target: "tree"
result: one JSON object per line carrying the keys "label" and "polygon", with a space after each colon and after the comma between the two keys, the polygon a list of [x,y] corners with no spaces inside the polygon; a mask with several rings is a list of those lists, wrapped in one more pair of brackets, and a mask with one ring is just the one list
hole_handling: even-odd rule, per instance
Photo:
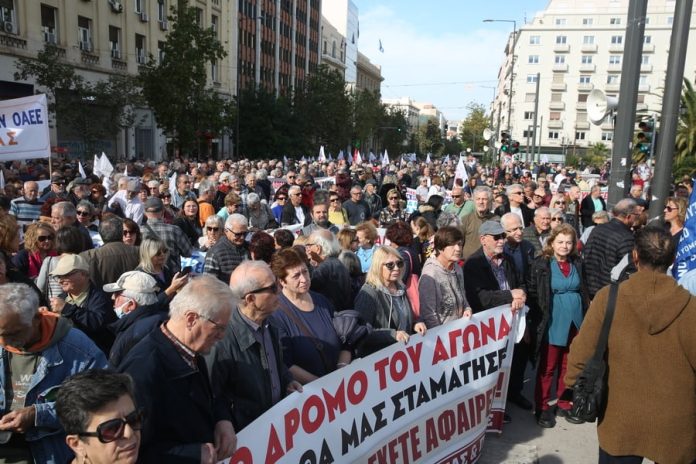
{"label": "tree", "polygon": [[483,105],[473,102],[467,104],[468,116],[461,122],[459,136],[464,148],[472,148],[473,151],[479,151],[486,143],[483,138],[483,132],[489,125],[489,118],[486,114],[485,108]]}
{"label": "tree", "polygon": [[403,153],[404,149],[404,142],[408,136],[408,132],[409,126],[404,112],[400,110],[390,111],[383,105],[382,108],[382,114],[380,118],[380,131],[382,144],[382,148],[385,149],[394,156]]}
{"label": "tree", "polygon": [[187,6],[183,1],[176,6],[172,6],[169,22],[173,25],[164,42],[163,57],[159,63],[151,56],[149,62],[141,68],[139,79],[146,99],[155,114],[158,126],[174,138],[176,144],[181,150],[201,152],[201,143],[219,134],[227,127],[231,125],[235,111],[231,101],[226,101],[213,89],[207,87],[207,69],[224,58],[226,53],[215,32],[212,28],[203,29],[197,22],[196,8]]}
{"label": "tree", "polygon": [[598,141],[597,143],[590,145],[585,153],[584,160],[586,164],[594,166],[601,166],[606,160],[610,153],[608,147],[604,144]]}
{"label": "tree", "polygon": [[418,148],[418,152],[422,154],[429,153],[429,152],[434,154],[441,152],[444,146],[442,142],[442,134],[439,126],[437,122],[433,117],[427,120],[426,124],[421,126],[417,132]]}
{"label": "tree", "polygon": [[381,125],[385,114],[384,107],[381,103],[379,93],[366,90],[362,90],[351,94],[352,113],[353,121],[353,140],[360,141],[360,146],[364,149],[372,149],[374,142],[374,136],[381,128],[390,126]]}
{"label": "tree", "polygon": [[685,78],[683,92],[681,98],[681,110],[675,139],[676,143],[675,160],[680,161],[696,155],[696,92],[691,82]]}

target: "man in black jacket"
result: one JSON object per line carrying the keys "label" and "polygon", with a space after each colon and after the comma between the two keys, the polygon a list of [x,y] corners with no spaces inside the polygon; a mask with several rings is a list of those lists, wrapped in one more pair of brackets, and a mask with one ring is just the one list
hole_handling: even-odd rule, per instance
{"label": "man in black jacket", "polygon": [[495,214],[501,217],[505,214],[511,212],[517,215],[523,223],[524,227],[528,227],[532,224],[534,217],[534,211],[527,206],[524,202],[524,190],[522,184],[513,184],[506,187],[506,195],[508,199],[508,203],[500,206],[495,210]]}
{"label": "man in black jacket", "polygon": [[[524,307],[526,299],[525,285],[511,258],[504,253],[504,246],[506,238],[505,230],[499,222],[493,221],[485,221],[479,229],[481,248],[472,255],[465,263],[464,268],[466,297],[474,313],[506,304],[510,304],[514,312]],[[527,341],[528,337],[526,333],[524,339],[515,345],[512,362],[508,390],[508,400],[526,410],[532,410],[532,403],[522,395],[524,374],[529,356],[529,351]]]}

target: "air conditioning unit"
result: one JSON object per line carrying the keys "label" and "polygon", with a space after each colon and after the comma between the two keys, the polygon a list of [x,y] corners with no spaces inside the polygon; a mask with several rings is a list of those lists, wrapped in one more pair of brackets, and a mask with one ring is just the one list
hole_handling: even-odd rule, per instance
{"label": "air conditioning unit", "polygon": [[111,0],[109,1],[112,11],[116,13],[121,13],[123,10],[123,5],[119,2]]}
{"label": "air conditioning unit", "polygon": [[53,32],[49,32],[45,31],[44,34],[44,42],[46,43],[55,45],[57,42],[57,38],[55,33]]}
{"label": "air conditioning unit", "polygon": [[147,13],[143,12],[140,12],[139,15],[140,21],[143,22],[147,22],[149,21],[149,17],[148,17]]}
{"label": "air conditioning unit", "polygon": [[111,54],[112,58],[119,59],[121,59],[121,53],[119,49],[118,48],[114,48],[111,50]]}
{"label": "air conditioning unit", "polygon": [[2,24],[4,32],[11,34],[16,34],[16,28],[13,22],[11,21],[6,21]]}
{"label": "air conditioning unit", "polygon": [[165,31],[169,30],[168,29],[168,21],[164,20],[160,21],[159,22],[160,30]]}
{"label": "air conditioning unit", "polygon": [[92,46],[92,42],[89,40],[83,40],[79,42],[80,51],[81,50],[86,52],[90,52],[93,50]]}

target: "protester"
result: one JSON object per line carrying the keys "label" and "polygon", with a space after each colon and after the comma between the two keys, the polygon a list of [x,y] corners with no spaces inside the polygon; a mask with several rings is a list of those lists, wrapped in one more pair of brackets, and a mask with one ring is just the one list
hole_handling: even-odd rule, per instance
{"label": "protester", "polygon": [[479,236],[478,231],[480,226],[486,221],[498,219],[498,216],[491,212],[492,200],[492,192],[490,188],[486,186],[479,186],[474,191],[473,196],[475,211],[464,217],[461,227],[464,235],[464,248],[462,254],[463,259],[468,259],[480,246]]}
{"label": "protester", "polygon": [[190,257],[192,253],[192,247],[191,243],[181,229],[174,225],[168,224],[163,221],[164,207],[162,200],[156,197],[150,197],[145,204],[145,215],[147,219],[147,223],[143,226],[143,237],[149,237],[153,236],[160,239],[166,243],[169,254],[168,255],[167,265],[172,272],[178,272],[181,267],[181,257]]}
{"label": "protester", "polygon": [[358,224],[355,229],[358,242],[358,247],[355,252],[361,263],[362,271],[367,272],[371,264],[373,254],[376,248],[375,242],[377,241],[378,235],[377,230],[371,222],[363,222]]}
{"label": "protester", "polygon": [[342,206],[338,193],[334,192],[330,192],[329,198],[328,221],[339,227],[349,224],[348,215],[346,211]]}
{"label": "protester", "polygon": [[123,221],[118,216],[111,216],[102,220],[99,227],[101,237],[104,242],[102,247],[85,251],[81,255],[89,265],[89,273],[92,281],[98,288],[107,283],[115,281],[119,276],[128,271],[135,269],[138,263],[138,248],[134,246],[125,244],[122,239],[124,227]]}
{"label": "protester", "polygon": [[224,232],[224,236],[213,245],[206,254],[204,272],[214,275],[220,280],[227,283],[231,274],[234,270],[241,262],[250,258],[246,237],[248,233],[247,218],[236,213],[229,216],[225,223]]}
{"label": "protester", "polygon": [[408,213],[401,208],[400,201],[401,201],[398,189],[394,188],[387,192],[387,205],[379,211],[378,220],[380,227],[386,228],[399,221],[408,221]]}
{"label": "protester", "polygon": [[142,238],[142,234],[139,226],[132,219],[124,218],[123,221],[123,236],[122,240],[124,244],[135,246],[139,246],[141,242]]}
{"label": "protester", "polygon": [[414,250],[414,239],[411,229],[407,223],[403,221],[397,221],[388,227],[385,234],[385,238],[389,241],[390,245],[398,251],[404,261],[404,272],[402,278],[405,285],[412,274],[418,276],[421,274],[421,269],[422,265],[420,259],[420,254],[419,250]]}
{"label": "protester", "polygon": [[307,226],[311,221],[310,209],[306,205],[302,204],[302,192],[300,186],[295,185],[288,188],[288,197],[290,201],[286,203],[282,210],[281,221],[281,226],[286,226],[299,224],[303,227]]}
{"label": "protester", "polygon": [[[535,252],[534,257],[540,256],[551,228],[551,213],[548,207],[541,206],[534,209],[534,217],[533,224],[527,227],[523,231],[523,238],[533,245]],[[558,214],[557,217],[561,217]]]}
{"label": "protester", "polygon": [[198,239],[198,248],[202,251],[207,251],[222,237],[224,226],[224,220],[220,217],[216,215],[211,215],[206,220],[203,229],[203,236]]}
{"label": "protester", "polygon": [[9,213],[15,217],[19,226],[22,227],[22,232],[26,232],[28,225],[38,221],[40,217],[41,207],[44,203],[38,197],[38,184],[34,181],[27,181],[23,183],[22,196],[11,200]]}
{"label": "protester", "polygon": [[176,294],[188,281],[188,275],[184,275],[180,272],[173,272],[167,265],[169,251],[165,242],[155,237],[146,237],[141,244],[139,248],[139,262],[135,270],[143,272],[151,276],[155,281],[161,300],[168,301],[172,299]]}
{"label": "protester", "polygon": [[24,238],[24,248],[17,253],[12,259],[13,264],[17,270],[32,280],[38,277],[42,264],[46,257],[52,256],[56,256],[55,247],[55,231],[50,224],[44,223],[34,223],[27,226]]}
{"label": "protester", "polygon": [[349,224],[355,226],[371,218],[372,212],[368,203],[363,198],[363,191],[360,185],[353,185],[350,189],[350,199],[344,201],[342,206],[347,214]]}
{"label": "protester", "polygon": [[348,269],[337,259],[341,249],[338,241],[331,231],[324,229],[318,229],[309,238],[309,242],[306,246],[308,256],[313,266],[311,274],[311,290],[325,296],[331,303],[337,312],[352,308],[353,296],[350,284],[350,275]]}
{"label": "protester", "polygon": [[676,249],[683,232],[688,203],[686,199],[681,197],[671,197],[666,200],[666,204],[664,208],[664,218],[666,225],[668,224],[670,233]]}
{"label": "protester", "polygon": [[593,185],[590,190],[590,193],[582,200],[580,208],[581,208],[581,218],[583,227],[588,227],[593,225],[592,218],[593,213],[600,211],[607,211],[607,207],[605,202],[601,195],[601,189],[599,185]]}

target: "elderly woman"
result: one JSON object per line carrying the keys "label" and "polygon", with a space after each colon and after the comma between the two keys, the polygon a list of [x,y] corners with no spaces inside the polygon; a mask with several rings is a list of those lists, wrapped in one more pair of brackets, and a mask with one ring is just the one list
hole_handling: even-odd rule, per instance
{"label": "elderly woman", "polygon": [[688,203],[686,198],[680,197],[669,197],[666,201],[663,212],[666,225],[668,225],[670,234],[676,248],[682,235],[685,221],[686,212],[688,208]]}
{"label": "elderly woman", "polygon": [[202,251],[207,251],[219,240],[223,233],[224,226],[224,222],[222,218],[216,215],[207,217],[203,230],[203,236],[199,238],[198,243],[199,249]]}
{"label": "elderly woman", "polygon": [[199,214],[199,207],[198,202],[194,199],[187,199],[184,202],[178,216],[174,221],[174,225],[178,226],[184,233],[189,240],[192,246],[197,247],[199,238],[202,236],[202,228],[200,227]]}
{"label": "elderly woman", "polygon": [[464,238],[460,228],[448,226],[439,229],[434,235],[434,253],[424,264],[419,283],[420,316],[429,329],[463,317],[471,317],[472,311],[466,297],[463,270],[459,263],[461,258]]}
{"label": "elderly woman", "polygon": [[[570,346],[581,325],[588,298],[582,282],[581,265],[577,253],[577,240],[574,228],[567,224],[561,224],[552,230],[541,255],[532,265],[527,284],[529,295],[528,301],[532,310],[533,318],[537,320],[534,349],[539,358],[536,380],[535,396],[537,423],[544,428],[552,428],[555,424],[555,416],[553,407],[549,405],[554,379],[557,373],[557,392],[564,392],[563,380]],[[559,395],[556,414],[564,417],[571,423],[582,422],[570,414],[571,403]]]}
{"label": "elderly woman", "polygon": [[360,260],[362,271],[366,272],[370,269],[373,254],[376,247],[375,243],[378,237],[377,229],[375,227],[371,222],[362,222],[355,227],[356,235],[358,242],[358,247],[356,251],[356,254]]}
{"label": "elderly woman", "polygon": [[275,251],[275,241],[273,236],[263,231],[259,230],[259,231],[254,232],[249,242],[249,251],[252,260],[260,260],[270,264],[273,255]]}
{"label": "elderly woman", "polygon": [[228,217],[232,214],[238,213],[242,214],[241,203],[242,205],[242,200],[238,194],[232,191],[231,191],[224,197],[224,206],[216,214],[224,220],[222,221],[226,221]]}
{"label": "elderly woman", "polygon": [[144,238],[140,246],[140,261],[135,270],[141,271],[147,273],[155,279],[160,290],[159,298],[170,300],[175,296],[176,292],[184,286],[188,281],[188,275],[182,275],[178,272],[173,274],[166,265],[169,251],[165,242],[155,237],[149,236]]}
{"label": "elderly woman", "polygon": [[408,221],[408,213],[402,209],[400,203],[401,197],[398,189],[394,188],[387,191],[387,205],[379,213],[378,219],[379,221],[380,227],[388,227],[398,221]]}
{"label": "elderly woman", "polygon": [[276,221],[272,212],[265,202],[262,202],[260,196],[256,193],[252,192],[247,195],[247,204],[249,224],[249,228],[253,230],[259,230],[274,229],[278,227],[278,223]]}
{"label": "elderly woman", "polygon": [[77,221],[87,229],[91,238],[94,247],[99,247],[104,245],[103,240],[99,233],[99,226],[98,219],[96,216],[96,210],[90,201],[82,200],[77,203],[76,207]]}
{"label": "elderly woman", "polygon": [[280,285],[279,308],[270,318],[270,323],[278,329],[283,349],[284,360],[295,380],[305,384],[348,364],[351,359],[349,351],[344,350],[332,322],[334,309],[330,302],[320,294],[310,291],[311,279],[305,260],[297,250],[291,248],[278,251],[271,260],[271,268]]}
{"label": "elderly woman", "polygon": [[388,246],[378,246],[374,252],[370,269],[366,277],[366,281],[357,296],[355,302],[355,308],[360,314],[362,319],[371,325],[377,331],[388,332],[389,343],[398,342],[408,342],[410,334],[414,332],[424,334],[426,330],[426,324],[419,322],[414,324],[412,312],[402,279],[404,262],[398,251]]}
{"label": "elderly woman", "polygon": [[564,223],[565,217],[564,211],[565,210],[553,207],[548,209],[551,216],[551,220],[550,224],[551,230],[553,230]]}
{"label": "elderly woman", "polygon": [[356,252],[358,247],[358,241],[355,229],[345,228],[339,231],[337,235],[338,240],[342,250]]}
{"label": "elderly woman", "polygon": [[13,263],[17,270],[30,279],[35,280],[38,276],[44,259],[48,256],[56,256],[55,247],[55,231],[49,223],[31,223],[27,228],[25,235],[24,249],[20,250],[12,259]]}

